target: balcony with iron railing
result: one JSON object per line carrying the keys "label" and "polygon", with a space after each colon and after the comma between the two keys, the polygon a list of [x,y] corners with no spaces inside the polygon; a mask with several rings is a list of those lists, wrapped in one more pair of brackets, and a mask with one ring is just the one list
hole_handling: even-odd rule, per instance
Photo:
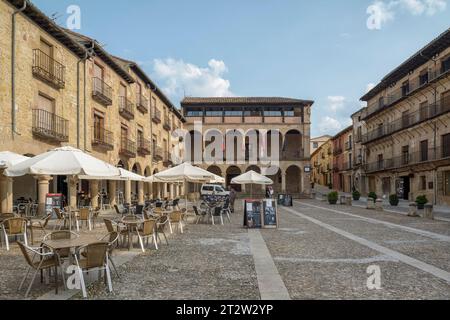
{"label": "balcony with iron railing", "polygon": [[119,114],[123,117],[128,120],[130,120],[134,119],[134,105],[130,100],[125,97],[121,96],[120,98],[119,96]]}
{"label": "balcony with iron railing", "polygon": [[439,146],[422,151],[411,153],[405,153],[402,155],[395,157],[381,160],[374,162],[369,163],[365,165],[365,170],[367,173],[371,173],[388,170],[397,169],[405,167],[414,166],[431,162],[445,160],[450,163],[450,145],[446,146]]}
{"label": "balcony with iron railing", "polygon": [[55,60],[40,50],[35,48],[33,51],[33,62],[32,69],[33,75],[55,88],[58,89],[63,89],[65,86],[65,66]]}
{"label": "balcony with iron railing", "polygon": [[352,150],[353,146],[351,142],[350,141],[346,141],[348,142],[345,142],[345,150],[348,151]]}
{"label": "balcony with iron railing", "polygon": [[333,155],[335,156],[341,154],[343,152],[343,148],[341,146],[337,146],[339,147],[334,148]]}
{"label": "balcony with iron railing", "polygon": [[137,143],[138,145],[137,152],[142,156],[146,156],[151,154],[151,145],[150,141],[142,137],[138,137]]}
{"label": "balcony with iron railing", "polygon": [[418,76],[412,79],[410,79],[408,83],[397,89],[392,91],[387,95],[374,102],[369,104],[366,109],[363,116],[363,120],[367,120],[371,116],[393,105],[410,96],[426,86],[437,81],[449,73],[450,73],[450,67],[447,65],[443,65],[439,68],[435,68],[431,69],[426,73]]}
{"label": "balcony with iron railing", "polygon": [[423,122],[427,121],[444,114],[450,112],[450,99],[446,99],[444,100],[440,100],[435,103],[431,103],[417,111],[381,126],[374,130],[370,131],[362,137],[362,143],[366,144],[382,138],[393,134],[402,130],[410,128]]}
{"label": "balcony with iron railing", "polygon": [[94,77],[92,80],[93,82],[93,87],[92,96],[94,100],[103,105],[106,106],[112,105],[112,87],[111,87],[105,83],[102,79]]}
{"label": "balcony with iron railing", "polygon": [[163,128],[168,131],[172,130],[171,129],[170,119],[169,121],[169,119],[165,118],[163,124]]}
{"label": "balcony with iron railing", "polygon": [[169,167],[173,164],[172,160],[172,156],[170,152],[166,152],[164,156],[163,163],[163,164],[165,167]]}
{"label": "balcony with iron railing", "polygon": [[136,156],[136,144],[134,141],[127,139],[129,138],[122,137],[121,140],[120,149],[119,153],[124,156],[128,158],[135,158]]}
{"label": "balcony with iron railing", "polygon": [[153,148],[153,159],[156,161],[162,161],[164,158],[164,154],[163,150],[160,146],[154,145]]}
{"label": "balcony with iron railing", "polygon": [[161,122],[161,111],[155,109],[154,111],[153,109],[152,120],[153,122],[157,124],[160,124]]}
{"label": "balcony with iron railing", "polygon": [[43,139],[55,142],[68,142],[69,139],[68,128],[69,121],[52,113],[45,110],[39,109],[32,109],[32,131],[35,136]]}
{"label": "balcony with iron railing", "polygon": [[281,156],[283,161],[294,161],[303,160],[305,159],[303,150],[285,150],[281,152]]}
{"label": "balcony with iron railing", "polygon": [[146,97],[141,94],[137,94],[136,97],[136,105],[138,110],[143,113],[148,113],[148,109],[149,101]]}
{"label": "balcony with iron railing", "polygon": [[95,125],[92,129],[92,143],[91,141],[92,146],[106,150],[113,150],[114,148],[114,137],[113,132],[107,130],[101,127],[97,127]]}

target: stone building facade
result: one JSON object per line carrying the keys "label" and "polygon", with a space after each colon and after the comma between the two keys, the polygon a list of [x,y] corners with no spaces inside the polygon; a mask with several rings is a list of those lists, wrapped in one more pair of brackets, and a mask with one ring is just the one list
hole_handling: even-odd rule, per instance
{"label": "stone building facade", "polygon": [[386,76],[376,87],[375,87],[360,99],[367,102],[367,107],[361,111],[361,119],[364,123],[366,133],[362,135],[361,143],[364,147],[366,156],[365,171],[367,177],[366,190],[376,192],[380,197],[396,193],[402,200],[415,200],[418,195],[426,195],[429,201],[436,204],[450,204],[450,46],[450,28]]}
{"label": "stone building facade", "polygon": [[[192,97],[184,99],[181,103],[183,115],[186,119],[185,130],[190,133],[191,141],[197,140],[203,149],[196,150],[187,143],[186,155],[191,154],[190,160],[195,162],[195,156],[203,153],[208,145],[216,140],[211,137],[214,132],[221,136],[220,143],[226,151],[226,144],[233,145],[235,156],[238,150],[242,151],[242,158],[231,158],[228,153],[223,159],[215,158],[213,162],[207,164],[202,161],[198,163],[203,168],[218,175],[225,177],[227,187],[234,177],[251,170],[265,174],[274,181],[274,191],[279,192],[287,192],[297,197],[310,194],[310,115],[313,101],[284,98],[265,98],[261,97],[253,98],[196,98]],[[263,161],[263,155],[280,155],[278,160],[270,162]],[[243,193],[249,193],[250,186],[233,186]],[[272,152],[272,142],[277,141],[279,150]],[[273,168],[270,172],[266,171],[269,166]],[[258,189],[263,193],[264,187]]]}
{"label": "stone building facade", "polygon": [[323,143],[313,152],[311,156],[312,172],[312,183],[324,186],[329,186],[333,184],[333,142],[330,136],[327,141]]}
{"label": "stone building facade", "polygon": [[350,126],[340,132],[335,136],[331,139],[333,146],[333,183],[332,187],[335,190],[346,192],[352,192],[353,186],[353,177],[352,173],[353,163],[353,126]]}
{"label": "stone building facade", "polygon": [[[172,147],[170,132],[175,128],[181,128],[185,120],[178,110],[136,63],[112,56],[103,49],[95,40],[59,27],[31,3],[20,0],[0,0],[0,57],[2,62],[0,66],[0,149],[31,156],[37,155],[59,146],[69,145],[78,148],[114,165],[148,176],[171,165],[168,155]],[[61,192],[67,194],[70,188],[72,197],[68,200],[72,206],[76,204],[76,191],[83,191],[90,195],[94,207],[98,202],[98,192],[103,189],[108,192],[112,203],[118,201],[117,195],[127,202],[136,201],[142,203],[146,196],[178,196],[182,190],[173,186],[158,184],[102,182],[96,181],[75,181],[66,177],[27,176],[13,179],[2,177],[0,183],[0,199],[8,199],[2,202],[2,212],[11,212],[12,193],[38,201],[42,207],[47,192]]]}

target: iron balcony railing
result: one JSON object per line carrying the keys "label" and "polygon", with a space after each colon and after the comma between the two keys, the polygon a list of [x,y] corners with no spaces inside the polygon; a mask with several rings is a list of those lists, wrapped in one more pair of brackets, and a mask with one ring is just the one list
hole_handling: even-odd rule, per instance
{"label": "iron balcony railing", "polygon": [[93,125],[92,132],[92,145],[96,147],[103,148],[107,150],[113,150],[114,148],[114,137],[113,132],[107,130],[102,127],[94,126]]}
{"label": "iron balcony railing", "polygon": [[120,96],[122,97],[119,97],[119,112],[121,116],[128,120],[134,119],[134,106],[132,102],[125,97],[124,96]]}
{"label": "iron balcony railing", "polygon": [[160,146],[154,145],[153,148],[153,159],[156,161],[160,161],[164,159],[164,155],[163,150]]}
{"label": "iron balcony railing", "polygon": [[401,87],[391,92],[386,96],[373,103],[369,104],[364,114],[363,118],[367,118],[374,113],[382,109],[386,108],[404,98],[414,93],[418,90],[432,82],[433,82],[442,76],[450,72],[450,66],[446,65],[441,66],[443,67],[430,69],[427,73],[420,75],[417,77],[409,80],[409,82]]}
{"label": "iron balcony railing", "polygon": [[35,136],[46,139],[59,142],[66,142],[69,140],[68,127],[69,121],[52,113],[45,110],[39,109],[32,109],[32,131]]}
{"label": "iron balcony railing", "polygon": [[348,140],[348,142],[345,142],[345,150],[347,151],[352,150],[353,146],[352,147],[352,142],[351,144]]}
{"label": "iron balcony railing", "polygon": [[443,99],[435,103],[431,103],[417,111],[402,117],[394,121],[388,123],[384,125],[380,126],[376,129],[368,132],[367,134],[363,135],[362,143],[366,144],[397,132],[411,127],[418,124],[444,114],[450,111],[450,99]]}
{"label": "iron balcony railing", "polygon": [[93,79],[93,88],[92,95],[93,99],[102,104],[106,106],[112,105],[112,87],[111,87],[105,83],[102,79],[95,77]]}
{"label": "iron balcony railing", "polygon": [[365,165],[365,171],[369,173],[380,171],[388,170],[426,163],[432,161],[446,160],[450,160],[450,146],[437,146],[436,148],[432,148],[412,153],[405,153],[402,155],[396,157],[385,159],[380,160],[375,162],[369,163]]}
{"label": "iron balcony railing", "polygon": [[135,142],[128,139],[129,138],[122,137],[121,140],[120,150],[120,154],[129,158],[133,158],[136,157],[136,144]]}
{"label": "iron balcony railing", "polygon": [[165,119],[163,124],[163,128],[166,130],[170,131],[171,129],[171,125],[169,120],[167,119]]}
{"label": "iron balcony railing", "polygon": [[136,97],[136,101],[137,109],[143,113],[148,113],[148,107],[149,101],[146,97],[141,94],[137,94]]}
{"label": "iron balcony railing", "polygon": [[138,148],[137,150],[139,154],[144,156],[152,154],[151,153],[151,145],[150,141],[142,137],[138,137]]}
{"label": "iron balcony railing", "polygon": [[157,124],[161,123],[161,111],[155,109],[152,115],[152,121]]}
{"label": "iron balcony railing", "polygon": [[32,70],[34,75],[50,85],[58,89],[61,89],[65,87],[65,66],[55,60],[49,56],[39,49],[33,49],[33,63]]}
{"label": "iron balcony railing", "polygon": [[283,153],[281,154],[283,162],[284,161],[295,161],[304,159],[304,152],[299,150],[286,150],[281,152]]}

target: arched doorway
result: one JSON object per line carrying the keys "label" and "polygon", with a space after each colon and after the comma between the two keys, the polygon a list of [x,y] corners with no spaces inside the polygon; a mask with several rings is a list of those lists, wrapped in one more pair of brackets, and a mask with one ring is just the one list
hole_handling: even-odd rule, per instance
{"label": "arched doorway", "polygon": [[267,150],[265,153],[266,158],[267,156],[267,160],[272,159],[270,160],[277,161],[281,160],[283,144],[283,138],[281,132],[278,130],[269,130],[266,135],[266,146]]}
{"label": "arched doorway", "polygon": [[289,194],[297,194],[301,193],[302,173],[301,169],[297,166],[294,165],[289,167],[286,171],[286,192]]}
{"label": "arched doorway", "polygon": [[241,192],[242,188],[241,189],[241,185],[232,185],[231,182],[232,179],[242,174],[241,169],[235,166],[231,166],[227,169],[226,176],[226,186],[229,187],[233,187],[237,192]]}
{"label": "arched doorway", "polygon": [[[273,185],[272,186],[275,193],[281,193],[282,191],[282,178],[281,169],[280,171],[279,167],[277,171],[277,167],[275,167],[273,168],[271,168],[270,173],[272,174],[266,174],[264,169],[263,171],[262,169],[262,174],[264,174],[273,181]],[[276,170],[276,172],[275,174],[273,173]]]}
{"label": "arched doorway", "polygon": [[287,161],[297,161],[303,158],[304,154],[303,141],[302,142],[303,137],[300,131],[296,130],[291,130],[286,133],[284,140],[283,151],[283,159]]}
{"label": "arched doorway", "polygon": [[[132,196],[132,200],[137,201],[138,201],[139,187],[139,182],[135,181],[131,181],[131,188]],[[131,171],[136,174],[141,175],[142,175],[141,167],[139,163],[135,163],[133,166]]]}
{"label": "arched doorway", "polygon": [[217,166],[212,166],[208,167],[207,171],[222,177],[222,170]]}
{"label": "arched doorway", "polygon": [[[116,197],[118,202],[120,203],[124,203],[125,199],[124,200],[125,192],[125,181],[121,180],[117,181],[117,191],[109,190],[109,192],[116,192]],[[128,170],[128,164],[126,161],[120,160],[117,165],[118,168],[122,168],[126,170]]]}

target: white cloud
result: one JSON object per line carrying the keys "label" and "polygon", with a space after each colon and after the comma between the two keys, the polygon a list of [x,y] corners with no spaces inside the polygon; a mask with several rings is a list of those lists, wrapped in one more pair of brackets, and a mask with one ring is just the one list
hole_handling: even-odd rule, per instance
{"label": "white cloud", "polygon": [[367,21],[367,27],[372,30],[378,30],[388,22],[395,19],[396,13],[397,11],[402,10],[414,16],[420,16],[424,14],[431,16],[446,10],[447,4],[447,0],[392,0],[388,1],[380,0],[376,0],[367,8],[367,13],[369,17]]}
{"label": "white cloud", "polygon": [[175,99],[182,99],[185,94],[191,96],[208,96],[215,97],[232,96],[234,95],[230,89],[230,81],[223,78],[223,76],[228,70],[224,62],[220,60],[211,59],[208,63],[208,67],[200,67],[194,64],[184,62],[183,60],[177,60],[170,58],[165,59],[155,59],[153,63],[153,75],[163,84],[162,89],[170,96]]}
{"label": "white cloud", "polygon": [[340,122],[337,119],[327,116],[320,121],[318,128],[321,134],[329,134],[333,135],[340,131],[343,127]]}
{"label": "white cloud", "polygon": [[344,105],[346,98],[342,96],[328,96],[328,101],[329,109],[330,109],[334,112],[336,112],[344,107]]}
{"label": "white cloud", "polygon": [[375,84],[373,83],[369,83],[368,85],[367,83],[366,92],[367,93],[372,90],[375,86]]}

